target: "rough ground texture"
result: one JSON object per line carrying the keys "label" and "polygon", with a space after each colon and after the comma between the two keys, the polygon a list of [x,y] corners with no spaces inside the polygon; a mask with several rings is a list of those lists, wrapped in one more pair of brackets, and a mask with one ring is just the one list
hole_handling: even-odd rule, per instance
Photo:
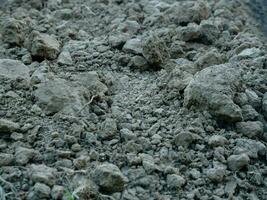
{"label": "rough ground texture", "polygon": [[201,200],[246,199],[254,200],[267,199],[267,80],[266,39],[255,24],[265,22],[267,18],[259,10],[265,10],[258,1],[222,0],[65,0],[0,0],[0,185],[0,200],[24,199],[29,200],[59,199],[68,200],[176,200],[197,199]]}

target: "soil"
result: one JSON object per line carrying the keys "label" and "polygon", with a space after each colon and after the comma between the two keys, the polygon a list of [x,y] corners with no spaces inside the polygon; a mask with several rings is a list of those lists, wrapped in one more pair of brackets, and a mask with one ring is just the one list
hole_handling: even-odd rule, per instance
{"label": "soil", "polygon": [[267,4],[262,0],[200,0],[58,0],[0,0],[0,200],[11,200],[15,199],[36,200],[49,199],[62,200],[165,200],[188,199],[214,200],[227,199],[267,199],[267,103],[266,14]]}

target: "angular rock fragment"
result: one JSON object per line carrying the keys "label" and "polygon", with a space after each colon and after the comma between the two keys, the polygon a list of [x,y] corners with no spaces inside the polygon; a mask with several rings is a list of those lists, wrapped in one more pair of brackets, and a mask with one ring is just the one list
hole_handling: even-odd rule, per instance
{"label": "angular rock fragment", "polygon": [[117,134],[117,124],[116,120],[115,120],[111,118],[107,118],[102,124],[100,134],[99,132],[99,137],[103,139],[113,139]]}
{"label": "angular rock fragment", "polygon": [[14,160],[14,156],[11,154],[4,153],[0,153],[0,167],[6,166],[10,166],[9,165],[13,164]]}
{"label": "angular rock fragment", "polygon": [[237,132],[241,134],[250,138],[255,137],[261,136],[263,133],[264,129],[264,125],[259,121],[249,121],[245,122],[239,122],[236,124]]}
{"label": "angular rock fragment", "polygon": [[30,160],[34,158],[34,156],[38,153],[33,149],[32,149],[21,147],[17,147],[19,148],[16,148],[15,156],[15,160],[18,165],[23,165],[27,164]]}
{"label": "angular rock fragment", "polygon": [[236,145],[234,151],[235,154],[239,154],[243,153],[247,154],[250,158],[256,159],[260,156],[265,156],[267,152],[267,148],[266,147],[262,142],[250,139],[245,139],[241,138],[236,140]]}
{"label": "angular rock fragment", "polygon": [[30,71],[28,67],[24,65],[21,61],[9,59],[0,59],[0,80],[3,79],[11,80],[14,81],[18,79],[22,79],[28,81],[29,79],[29,71]]}
{"label": "angular rock fragment", "polygon": [[38,106],[43,109],[46,114],[48,115],[52,115],[60,111],[65,112],[71,113],[79,110],[82,106],[82,95],[81,95],[79,90],[70,86],[69,85],[66,80],[60,79],[53,79],[55,80],[50,80],[46,82],[39,84],[37,89],[34,91],[34,95],[37,101]]}
{"label": "angular rock fragment", "polygon": [[167,48],[165,42],[158,37],[156,36],[149,36],[144,42],[142,46],[143,50],[142,52],[144,57],[145,57],[149,64],[153,65],[158,66],[165,62],[170,56]]}
{"label": "angular rock fragment", "polygon": [[135,38],[133,39],[126,40],[128,41],[124,44],[123,48],[123,52],[124,51],[128,53],[138,54],[142,54],[143,50],[142,49],[142,44],[141,39]]}
{"label": "angular rock fragment", "polygon": [[6,20],[5,19],[3,24],[2,31],[3,41],[11,45],[16,45],[20,46],[22,45],[24,41],[25,35],[24,29],[25,25],[22,21],[14,19],[15,18],[10,18]]}
{"label": "angular rock fragment", "polygon": [[63,65],[72,65],[73,63],[73,61],[71,55],[68,51],[65,51],[61,52],[58,58],[58,64]]}
{"label": "angular rock fragment", "polygon": [[207,177],[213,182],[218,182],[216,183],[222,182],[226,174],[226,170],[222,167],[214,167],[216,168],[212,168],[208,170],[207,171]]}
{"label": "angular rock fragment", "polygon": [[35,200],[44,199],[48,199],[50,196],[51,188],[46,185],[41,183],[37,183],[33,186],[32,190],[29,194],[27,198],[28,199]]}
{"label": "angular rock fragment", "polygon": [[264,117],[267,119],[267,91],[264,95],[262,102],[262,108]]}
{"label": "angular rock fragment", "polygon": [[20,126],[20,125],[9,120],[5,119],[0,119],[0,133],[13,133],[11,132],[19,130]]}
{"label": "angular rock fragment", "polygon": [[93,177],[93,178],[96,183],[100,188],[100,191],[107,193],[112,193],[119,192],[123,191],[127,180],[125,176],[123,175],[118,167],[112,164],[103,164],[99,166],[98,166],[94,172]]}
{"label": "angular rock fragment", "polygon": [[222,136],[218,135],[212,135],[214,136],[210,137],[208,142],[210,146],[211,145],[213,147],[223,146],[228,142],[226,138]]}
{"label": "angular rock fragment", "polygon": [[210,10],[206,2],[204,1],[180,1],[176,3],[169,9],[164,13],[168,16],[173,23],[181,25],[186,25],[191,22],[199,23],[203,20],[208,18],[210,14]]}
{"label": "angular rock fragment", "polygon": [[176,190],[181,189],[182,186],[185,185],[186,181],[182,176],[174,174],[171,174],[167,175],[167,184],[170,189],[174,189]]}
{"label": "angular rock fragment", "polygon": [[238,92],[241,87],[241,76],[240,71],[236,65],[230,64],[224,64],[222,65],[217,65],[206,68],[201,71],[195,75],[193,79],[187,87],[185,91],[184,105],[189,108],[193,106],[200,109],[208,109],[212,114],[221,119],[228,122],[242,121],[242,113],[240,107],[233,102],[233,99],[236,92]]}
{"label": "angular rock fragment", "polygon": [[49,166],[43,165],[31,165],[28,172],[30,176],[30,178],[33,182],[38,183],[38,182],[46,184],[50,186],[53,186],[55,184],[56,178],[56,169],[48,167]]}
{"label": "angular rock fragment", "polygon": [[245,167],[247,167],[250,161],[250,160],[247,154],[241,154],[239,155],[231,155],[227,160],[229,169],[233,171],[237,171]]}
{"label": "angular rock fragment", "polygon": [[52,60],[57,58],[60,51],[60,45],[59,43],[54,37],[47,34],[41,33],[37,31],[33,31],[29,36],[25,42],[25,44],[26,48],[30,51],[32,56],[38,59],[47,59]]}

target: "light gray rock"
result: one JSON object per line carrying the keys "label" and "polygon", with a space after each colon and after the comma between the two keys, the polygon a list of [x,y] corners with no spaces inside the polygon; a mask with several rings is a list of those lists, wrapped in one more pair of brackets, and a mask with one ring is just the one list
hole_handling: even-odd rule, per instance
{"label": "light gray rock", "polygon": [[198,40],[202,39],[201,38],[201,33],[199,27],[200,26],[194,23],[189,23],[191,24],[187,24],[189,25],[185,27],[181,27],[178,33],[179,35],[180,40],[187,42],[192,42]]}
{"label": "light gray rock", "polygon": [[53,168],[51,168],[45,165],[33,165],[35,164],[31,165],[28,172],[31,180],[36,183],[41,182],[39,183],[43,183],[47,185],[52,186],[55,184],[56,180],[56,176],[57,170]]}
{"label": "light gray rock", "polygon": [[13,154],[1,153],[0,154],[0,167],[7,166],[11,166],[9,165],[13,164],[14,160],[14,158]]}
{"label": "light gray rock", "polygon": [[261,100],[259,96],[258,96],[256,92],[250,89],[246,89],[245,92],[248,98],[248,101],[250,105],[256,109],[260,108],[261,106]]}
{"label": "light gray rock", "polygon": [[54,37],[47,34],[41,33],[37,31],[33,31],[29,36],[25,42],[25,44],[26,48],[30,51],[32,56],[37,58],[40,59],[48,59],[52,60],[57,58],[60,51],[60,45],[59,43]]}
{"label": "light gray rock", "polygon": [[6,119],[0,119],[0,132],[3,133],[12,133],[14,131],[18,131],[20,129],[20,125],[19,124]]}
{"label": "light gray rock", "polygon": [[229,169],[233,171],[238,171],[243,168],[248,166],[250,161],[250,160],[247,154],[240,154],[238,155],[232,155],[229,157],[228,157],[227,161]]}
{"label": "light gray rock", "polygon": [[186,181],[182,176],[174,174],[168,174],[167,177],[167,184],[170,189],[178,190],[181,189],[182,186],[185,185]]}
{"label": "light gray rock", "polygon": [[218,182],[216,183],[222,182],[226,174],[226,172],[225,168],[221,167],[217,167],[209,169],[207,171],[207,177],[213,182]]}
{"label": "light gray rock", "polygon": [[179,92],[184,90],[192,80],[193,79],[193,75],[190,73],[186,71],[180,69],[180,65],[176,65],[176,66],[171,72],[168,79],[169,81],[167,85],[169,89],[176,91],[180,91]]}
{"label": "light gray rock", "polygon": [[[209,45],[214,43],[220,38],[221,34],[218,28],[213,21],[209,20],[203,20],[200,25],[201,38],[201,42]],[[218,62],[217,64],[219,64]]]}
{"label": "light gray rock", "polygon": [[91,93],[90,94],[95,96],[99,95],[100,96],[104,96],[108,91],[108,87],[102,82],[101,81],[99,76],[97,72],[95,71],[88,71],[90,72],[82,73],[74,77],[75,81],[79,84],[81,85],[88,90],[87,93]]}
{"label": "light gray rock", "polygon": [[4,22],[1,29],[3,31],[1,31],[3,39],[3,41],[11,45],[16,45],[20,46],[22,45],[24,41],[25,35],[24,29],[26,25],[25,24],[23,21],[14,19],[15,18],[8,18],[7,20],[3,20]]}
{"label": "light gray rock", "polygon": [[204,1],[180,1],[171,6],[171,8],[165,11],[164,15],[168,17],[172,22],[176,24],[183,25],[187,24],[191,22],[199,23],[203,20],[208,18],[210,14],[210,10],[206,2]]}
{"label": "light gray rock", "polygon": [[145,70],[149,68],[148,66],[148,62],[147,61],[144,57],[140,56],[137,55],[137,56],[132,57],[131,61],[130,62],[131,67],[136,68],[134,69],[138,69],[142,71],[143,70]]}
{"label": "light gray rock", "polygon": [[249,120],[253,121],[259,117],[259,113],[250,105],[244,105],[246,106],[242,106],[242,113],[244,121],[249,121]]}
{"label": "light gray rock", "polygon": [[64,51],[60,53],[58,59],[58,64],[63,65],[72,65],[73,63],[73,61],[71,55],[68,51]]}
{"label": "light gray rock", "polygon": [[29,200],[35,200],[44,199],[48,199],[50,196],[51,189],[47,185],[40,183],[36,183],[33,187],[32,189],[33,191],[29,193],[28,197],[26,198]]}
{"label": "light gray rock", "polygon": [[213,49],[209,51],[204,54],[197,59],[196,63],[198,67],[198,69],[203,69],[210,66],[221,64],[223,61],[223,55],[220,54],[217,49]]}
{"label": "light gray rock", "polygon": [[237,57],[239,60],[244,59],[249,59],[247,58],[254,59],[261,56],[264,53],[259,49],[254,47],[252,48],[245,49],[238,54]]}
{"label": "light gray rock", "polygon": [[138,54],[142,54],[143,51],[142,47],[142,43],[141,39],[135,38],[133,39],[131,39],[127,40],[123,47],[123,51],[127,52],[128,53]]}
{"label": "light gray rock", "polygon": [[53,79],[55,80],[50,80],[45,82],[38,85],[38,88],[34,91],[34,95],[37,101],[37,105],[48,115],[52,115],[61,111],[61,112],[68,113],[68,114],[78,112],[81,108],[85,101],[82,97],[81,92],[79,89],[70,86],[68,82],[63,79]]}
{"label": "light gray rock", "polygon": [[54,185],[51,192],[51,196],[53,200],[58,200],[63,198],[65,192],[65,188],[62,186],[58,185]]}
{"label": "light gray rock", "polygon": [[33,149],[31,149],[23,147],[18,147],[17,149],[16,147],[15,156],[15,160],[18,165],[24,165],[26,164],[37,155],[37,152]]}
{"label": "light gray rock", "polygon": [[29,75],[29,71],[30,71],[28,67],[24,65],[21,61],[8,59],[0,59],[0,80],[3,79],[11,80],[14,81],[17,79],[22,79],[28,81],[30,76]]}
{"label": "light gray rock", "polygon": [[118,167],[112,164],[107,163],[99,166],[95,169],[93,176],[93,178],[95,182],[100,188],[100,190],[101,190],[108,193],[122,192],[124,189],[126,182],[127,182],[127,178],[123,175]]}
{"label": "light gray rock", "polygon": [[240,138],[236,140],[236,145],[234,151],[235,155],[236,154],[246,153],[250,158],[256,159],[260,156],[262,156],[266,155],[267,149],[265,145],[262,142],[250,139],[246,139]]}
{"label": "light gray rock", "polygon": [[189,132],[184,131],[180,133],[179,133],[174,137],[173,144],[178,146],[182,146],[186,148],[191,144],[197,139],[196,135],[193,134]]}
{"label": "light gray rock", "polygon": [[250,138],[257,137],[261,136],[263,133],[264,129],[264,125],[259,121],[249,121],[245,122],[239,122],[236,124],[237,132],[241,134]]}
{"label": "light gray rock", "polygon": [[262,102],[262,108],[264,117],[267,119],[267,91],[264,95]]}
{"label": "light gray rock", "polygon": [[144,40],[142,45],[143,51],[143,56],[145,57],[149,64],[153,65],[158,66],[164,63],[170,56],[166,45],[164,41],[158,37],[154,35],[152,36],[150,36]]}
{"label": "light gray rock", "polygon": [[218,135],[214,135],[210,137],[208,141],[208,144],[213,147],[224,146],[228,141],[225,137]]}
{"label": "light gray rock", "polygon": [[109,140],[114,139],[112,138],[116,137],[118,131],[117,128],[117,124],[116,120],[115,120],[112,118],[108,118],[102,123],[100,131],[98,136],[103,139],[106,140],[106,139]]}
{"label": "light gray rock", "polygon": [[204,69],[195,75],[193,79],[187,87],[185,91],[184,105],[189,108],[193,106],[199,109],[207,109],[214,115],[220,119],[230,122],[241,121],[242,119],[242,113],[240,107],[233,102],[234,94],[240,90],[241,84],[241,76],[240,71],[236,65],[232,64],[225,64],[221,65],[217,65],[210,67]]}

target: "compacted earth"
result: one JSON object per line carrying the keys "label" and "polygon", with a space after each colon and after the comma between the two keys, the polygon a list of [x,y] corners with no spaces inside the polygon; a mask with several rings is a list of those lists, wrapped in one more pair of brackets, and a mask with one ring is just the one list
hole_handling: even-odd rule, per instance
{"label": "compacted earth", "polygon": [[267,200],[267,59],[266,39],[263,33],[266,26],[265,10],[260,1],[226,0],[0,0],[0,200],[7,200],[166,200],[227,200]]}

